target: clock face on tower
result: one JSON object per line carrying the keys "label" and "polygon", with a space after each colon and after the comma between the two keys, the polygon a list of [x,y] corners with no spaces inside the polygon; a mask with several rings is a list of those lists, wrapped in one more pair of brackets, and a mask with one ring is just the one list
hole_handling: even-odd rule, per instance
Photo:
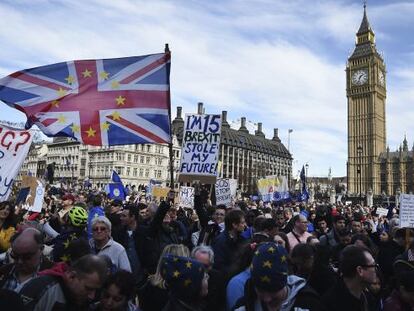
{"label": "clock face on tower", "polygon": [[379,71],[379,75],[378,79],[379,83],[381,86],[385,86],[385,76],[383,71],[381,70]]}
{"label": "clock face on tower", "polygon": [[357,85],[362,85],[368,82],[368,70],[366,69],[360,69],[355,71],[354,71],[351,78],[352,84]]}

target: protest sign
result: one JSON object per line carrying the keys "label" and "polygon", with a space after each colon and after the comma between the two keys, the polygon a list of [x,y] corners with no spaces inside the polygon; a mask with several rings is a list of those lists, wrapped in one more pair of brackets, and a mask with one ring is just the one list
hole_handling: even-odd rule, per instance
{"label": "protest sign", "polygon": [[23,204],[22,205],[23,208],[29,210],[29,211],[40,212],[42,208],[45,190],[44,184],[35,177],[31,176],[23,176],[21,185],[22,189],[29,188],[29,191]]}
{"label": "protest sign", "polygon": [[221,179],[217,179],[215,186],[216,202],[217,205],[222,204],[228,206],[231,204],[232,200],[230,184],[229,179],[225,178],[219,178]]}
{"label": "protest sign", "polygon": [[152,189],[152,197],[159,200],[163,198],[164,199],[166,199],[171,188],[167,187],[153,186]]}
{"label": "protest sign", "polygon": [[406,194],[401,194],[400,197],[400,228],[408,227],[410,228],[414,228],[414,195]]}
{"label": "protest sign", "polygon": [[231,194],[232,198],[236,198],[237,192],[238,183],[237,179],[229,179],[230,189]]}
{"label": "protest sign", "polygon": [[193,208],[194,206],[194,187],[190,187],[182,186],[181,185],[179,194],[180,202],[180,206],[187,208]]}
{"label": "protest sign", "polygon": [[380,207],[378,207],[376,211],[376,213],[379,217],[383,216],[387,216],[388,214],[388,209]]}
{"label": "protest sign", "polygon": [[279,176],[274,175],[270,176],[266,176],[265,178],[257,180],[257,185],[260,198],[264,201],[269,202],[278,199],[284,199],[289,197],[287,178],[284,176]]}
{"label": "protest sign", "polygon": [[30,148],[33,137],[32,131],[15,129],[4,125],[0,125],[0,202],[6,201],[10,195],[12,186],[15,178]]}
{"label": "protest sign", "polygon": [[179,182],[190,182],[194,180],[198,180],[203,183],[215,183],[218,170],[218,159],[220,143],[221,125],[221,115],[211,115],[207,114],[201,115],[192,115],[186,114],[184,127],[183,138],[182,154],[179,172]]}

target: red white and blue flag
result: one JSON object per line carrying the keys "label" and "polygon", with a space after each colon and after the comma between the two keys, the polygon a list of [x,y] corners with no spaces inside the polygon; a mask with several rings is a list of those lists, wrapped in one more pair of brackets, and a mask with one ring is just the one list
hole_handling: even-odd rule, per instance
{"label": "red white and blue flag", "polygon": [[170,57],[169,53],[112,59],[70,61],[19,71],[0,79],[0,99],[10,106],[20,110],[26,114],[28,120],[26,125],[29,129],[35,123],[48,137],[63,136],[73,137],[84,144],[101,146],[108,145],[151,143],[170,143],[170,91],[169,87]]}

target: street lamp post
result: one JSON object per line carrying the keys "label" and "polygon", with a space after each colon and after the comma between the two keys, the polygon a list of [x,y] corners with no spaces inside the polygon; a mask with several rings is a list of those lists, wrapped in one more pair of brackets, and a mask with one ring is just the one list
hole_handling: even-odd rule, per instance
{"label": "street lamp post", "polygon": [[290,152],[290,135],[293,131],[293,129],[288,129],[288,152]]}
{"label": "street lamp post", "polygon": [[362,159],[363,147],[360,145],[359,144],[357,148],[358,160],[358,167],[357,172],[359,180],[359,191],[360,203],[362,200],[362,163]]}

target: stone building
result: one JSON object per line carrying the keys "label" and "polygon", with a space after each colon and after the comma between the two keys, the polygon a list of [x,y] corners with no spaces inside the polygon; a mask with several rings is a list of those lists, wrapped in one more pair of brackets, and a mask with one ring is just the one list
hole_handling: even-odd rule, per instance
{"label": "stone building", "polygon": [[[273,138],[270,139],[266,138],[262,130],[262,123],[258,123],[257,131],[251,134],[246,126],[246,117],[241,117],[241,125],[239,129],[235,129],[231,128],[227,120],[227,111],[222,111],[222,125],[221,140],[219,158],[221,162],[220,177],[237,179],[241,191],[250,194],[256,193],[257,189],[256,185],[257,179],[271,175],[287,176],[289,181],[292,173],[292,156],[283,144],[278,136],[278,129],[275,127]],[[182,141],[184,121],[182,114],[182,108],[178,106],[176,118],[172,121],[172,129],[181,146]],[[203,103],[198,103],[198,114],[204,113]]]}
{"label": "stone building", "polygon": [[[55,171],[55,180],[73,184],[83,184],[84,180],[89,180],[93,187],[104,188],[110,181],[112,170],[116,170],[125,185],[134,186],[138,188],[143,188],[151,178],[161,182],[166,185],[170,184],[169,165],[169,154],[168,145],[164,144],[121,145],[117,146],[103,147],[84,145],[70,138],[56,137],[52,142],[48,142],[33,148],[29,153],[19,173],[20,177],[29,173],[39,177],[43,177],[47,165],[54,163]],[[173,142],[174,162],[175,172],[179,165],[180,154],[181,150],[177,143],[177,139],[173,136]],[[34,172],[36,166],[39,173],[42,168],[42,174]],[[44,154],[40,156],[39,149],[42,149]]]}
{"label": "stone building", "polygon": [[394,195],[399,192],[405,193],[414,192],[414,167],[413,163],[414,149],[410,151],[405,137],[403,143],[396,152],[391,152],[386,142],[386,116],[385,112],[386,92],[386,67],[383,58],[376,48],[375,35],[367,18],[366,5],[364,11],[362,22],[356,35],[356,42],[354,50],[348,60],[346,70],[346,88],[348,103],[348,153],[347,170],[348,192],[352,194],[365,194],[372,191],[373,195]]}

